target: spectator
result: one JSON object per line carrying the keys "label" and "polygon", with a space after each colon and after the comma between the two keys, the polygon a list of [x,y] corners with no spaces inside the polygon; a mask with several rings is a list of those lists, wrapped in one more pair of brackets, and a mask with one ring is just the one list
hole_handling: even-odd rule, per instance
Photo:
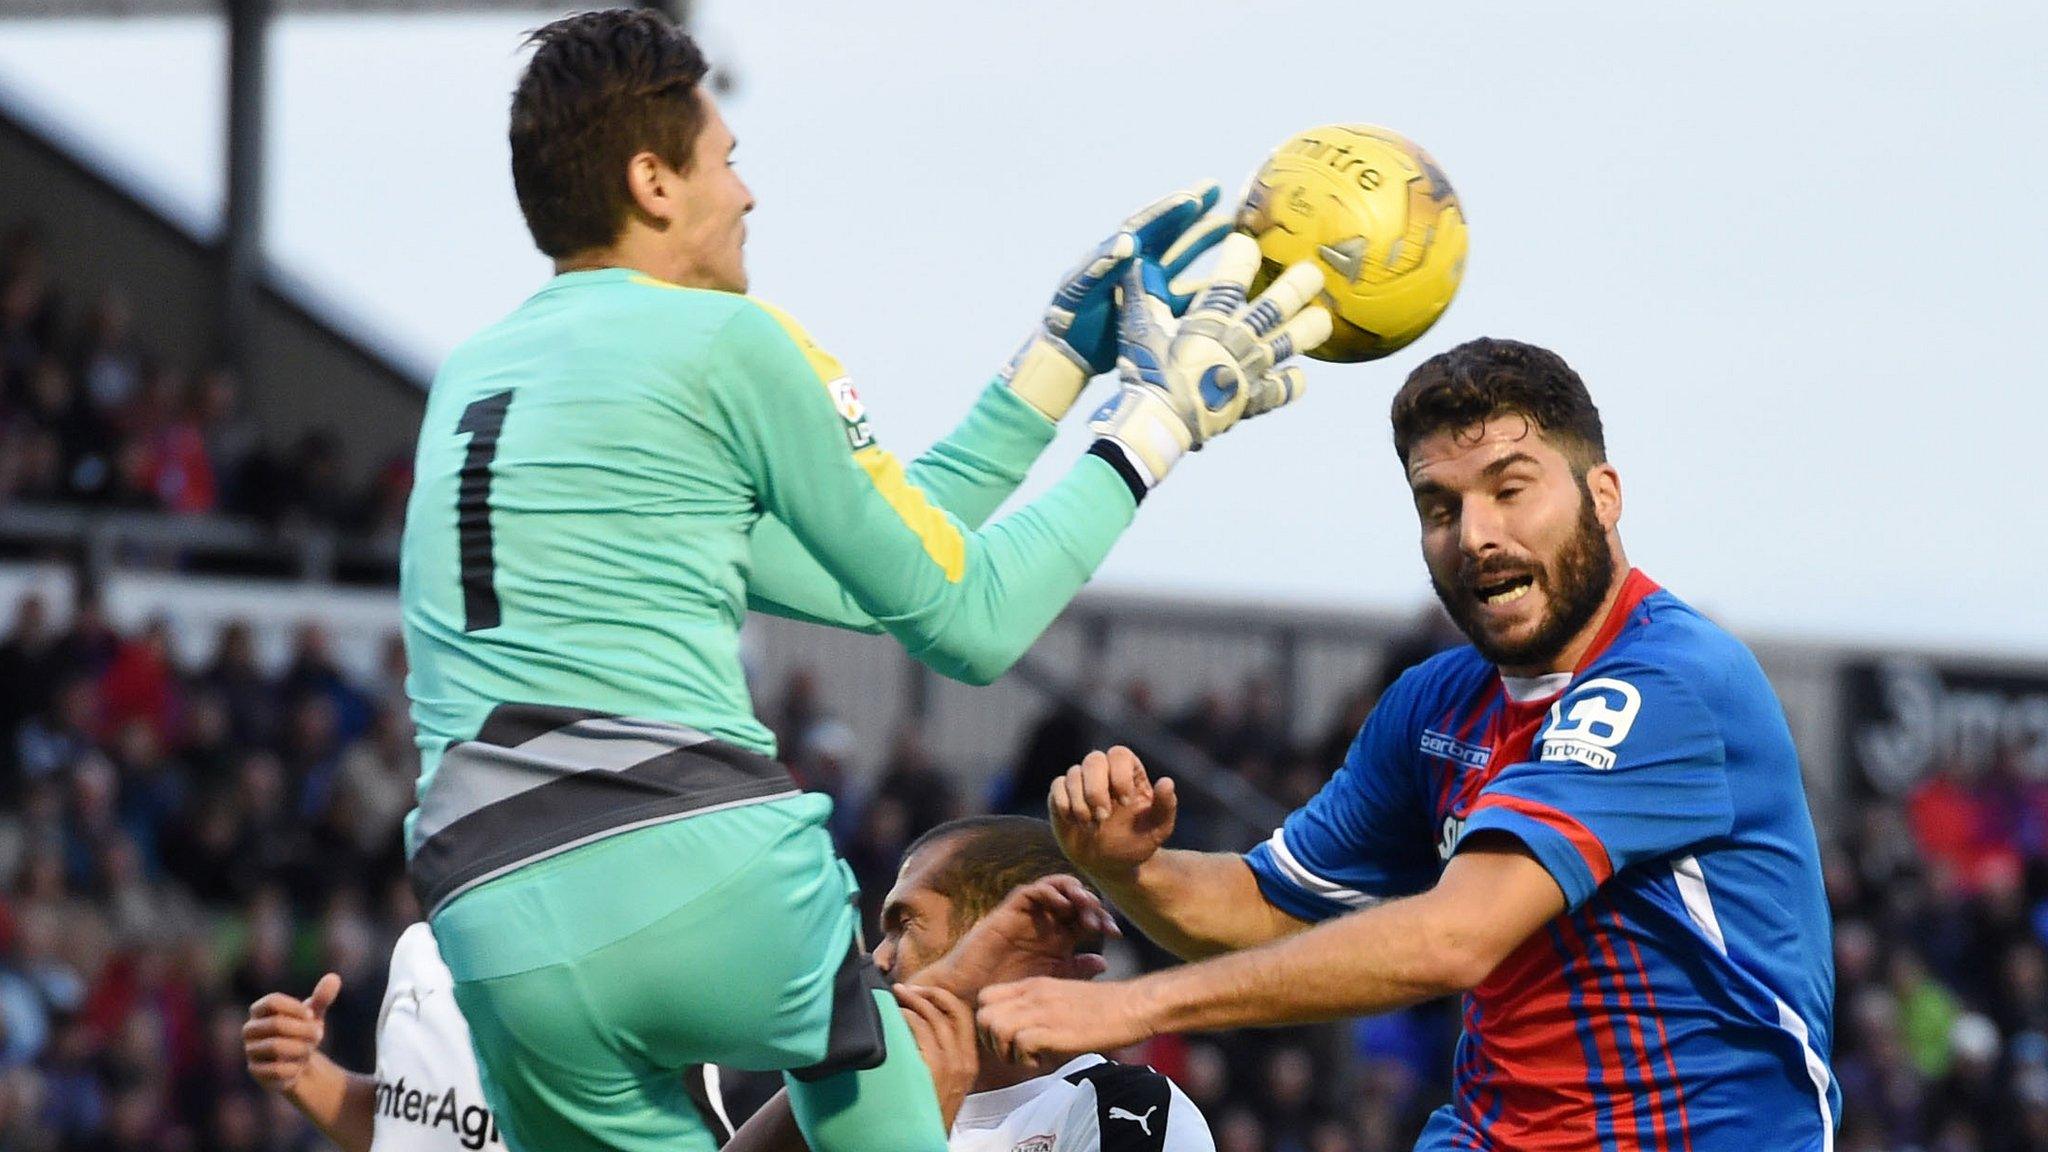
{"label": "spectator", "polygon": [[83,1019],[74,1017],[61,1023],[54,1033],[50,1055],[42,1062],[43,1088],[42,1113],[39,1126],[67,1145],[83,1141],[104,1128],[108,1107],[107,1092],[96,1066],[97,1041]]}
{"label": "spectator", "polygon": [[227,710],[231,735],[235,743],[246,746],[265,744],[276,723],[277,692],[258,666],[253,629],[246,620],[232,620],[220,632],[214,656],[199,682],[219,696]]}
{"label": "spectator", "polygon": [[1213,758],[1222,758],[1227,754],[1229,741],[1235,730],[1236,723],[1230,703],[1222,692],[1211,689],[1200,694],[1172,720],[1170,727],[1173,734],[1208,753]]}
{"label": "spectator", "polygon": [[28,785],[60,777],[94,750],[94,734],[99,728],[100,698],[95,680],[83,675],[75,675],[59,684],[40,714],[20,726],[17,737],[15,762],[22,781]]}
{"label": "spectator", "polygon": [[78,396],[71,376],[55,356],[41,356],[21,371],[28,382],[20,416],[26,427],[37,430],[52,441],[57,449],[62,480],[60,494],[70,499],[89,500],[97,497],[109,487],[111,466],[108,455],[113,441],[112,431]]}
{"label": "spectator", "polygon": [[141,436],[142,472],[156,507],[180,515],[201,515],[214,512],[219,506],[217,477],[207,448],[197,392],[188,397],[176,397],[176,406]]}
{"label": "spectator", "polygon": [[1908,800],[1907,807],[1915,842],[1926,862],[1943,869],[1973,885],[1986,856],[1999,850],[1998,844],[1988,834],[1987,819],[1969,782],[1964,779],[1961,763],[1951,757],[1916,786]]}
{"label": "spectator", "polygon": [[82,587],[77,594],[69,627],[57,644],[57,663],[64,671],[100,677],[113,661],[122,639],[110,623],[96,590]]}
{"label": "spectator", "polygon": [[316,823],[327,810],[340,769],[341,738],[337,725],[335,709],[330,696],[308,693],[296,696],[279,741],[279,752],[290,791],[297,797],[296,816],[305,824]]}
{"label": "spectator", "polygon": [[177,714],[177,677],[173,664],[169,623],[162,615],[151,618],[140,635],[116,642],[113,657],[100,679],[101,718],[104,733],[116,733],[131,721],[144,722],[160,745],[172,740]]}
{"label": "spectator", "polygon": [[393,456],[385,461],[372,478],[365,494],[359,528],[362,534],[374,540],[393,545],[398,542],[403,530],[406,510],[413,483],[412,463],[409,457]]}
{"label": "spectator", "polygon": [[403,817],[414,806],[419,757],[410,722],[399,707],[388,704],[379,710],[369,732],[342,752],[338,772],[338,788],[355,813],[355,851],[367,860],[386,855],[398,844]]}
{"label": "spectator", "polygon": [[[47,606],[43,597],[34,593],[24,596],[17,607],[13,626],[0,646],[0,755],[11,768],[15,758],[17,733],[22,723],[47,707],[57,669],[56,660],[57,637],[49,621]],[[10,785],[0,789],[0,799],[12,799],[14,788]]]}
{"label": "spectator", "polygon": [[367,687],[369,696],[378,709],[394,711],[402,715],[409,710],[410,704],[405,685],[409,670],[409,664],[401,633],[395,630],[386,634],[380,647],[377,666]]}
{"label": "spectator", "polygon": [[278,510],[283,520],[327,527],[339,527],[348,523],[354,502],[347,488],[341,444],[330,432],[314,431],[302,435],[287,456],[281,471],[282,503]]}
{"label": "spectator", "polygon": [[307,621],[297,629],[293,654],[280,683],[280,693],[286,706],[295,708],[309,697],[324,701],[331,714],[329,718],[335,738],[344,741],[353,740],[367,730],[371,716],[370,702],[342,671],[333,654],[328,631],[317,622]]}
{"label": "spectator", "polygon": [[1025,815],[1043,815],[1045,798],[1052,782],[1081,760],[1092,748],[1096,737],[1095,728],[1080,709],[1063,699],[1035,724],[1027,735],[997,804],[1003,811]]}
{"label": "spectator", "polygon": [[2030,1034],[2048,1036],[2048,959],[2039,940],[2027,939],[2011,943],[2005,950],[1999,966],[2000,981],[1992,1002],[1996,1023],[2001,1033],[2007,1036]]}
{"label": "spectator", "polygon": [[53,350],[57,315],[56,302],[43,273],[40,246],[31,240],[11,244],[10,263],[5,280],[0,282],[0,373],[10,380],[25,377],[31,366]]}
{"label": "spectator", "polygon": [[41,1056],[48,1041],[51,1024],[49,1008],[33,983],[17,972],[0,968],[0,1073],[32,1064]]}
{"label": "spectator", "polygon": [[901,804],[905,812],[908,836],[913,840],[940,824],[967,814],[949,775],[935,766],[918,730],[913,724],[899,727],[872,802],[891,799]]}
{"label": "spectator", "polygon": [[849,801],[851,757],[857,752],[858,741],[851,727],[839,719],[827,718],[816,721],[805,730],[798,743],[799,753],[785,760],[799,788],[829,796],[835,803],[830,829],[841,844],[852,833],[859,813]]}
{"label": "spectator", "polygon": [[805,751],[803,739],[816,723],[827,718],[815,672],[804,666],[791,671],[785,681],[780,698],[769,724],[777,742],[779,752],[785,763],[800,760]]}
{"label": "spectator", "polygon": [[1262,1095],[1263,1117],[1271,1146],[1281,1152],[1308,1152],[1309,1136],[1318,1119],[1315,1107],[1315,1064],[1305,1049],[1295,1045],[1274,1047],[1266,1053],[1262,1070]]}
{"label": "spectator", "polygon": [[109,291],[102,294],[86,322],[85,335],[76,359],[78,379],[82,382],[87,401],[100,413],[115,414],[125,411],[141,390],[143,368],[141,356],[130,331],[132,316],[127,301],[116,292]]}
{"label": "spectator", "polygon": [[0,421],[0,503],[12,499],[43,502],[58,500],[64,496],[65,476],[62,444],[56,435],[30,422],[16,420],[10,422]]}
{"label": "spectator", "polygon": [[1215,751],[1219,759],[1227,763],[1255,762],[1273,766],[1291,753],[1287,727],[1275,684],[1270,676],[1257,675],[1247,679],[1241,689],[1234,722],[1227,732],[1220,734]]}
{"label": "spectator", "polygon": [[157,850],[161,831],[170,825],[187,804],[187,779],[166,756],[155,728],[140,717],[127,722],[116,734],[108,750],[119,782],[119,823],[138,854],[137,865],[155,871],[159,858]]}
{"label": "spectator", "polygon": [[220,692],[204,686],[203,682],[187,699],[183,717],[183,737],[177,748],[178,769],[190,787],[203,792],[211,792],[225,785],[231,779],[235,745],[230,711],[225,696]]}

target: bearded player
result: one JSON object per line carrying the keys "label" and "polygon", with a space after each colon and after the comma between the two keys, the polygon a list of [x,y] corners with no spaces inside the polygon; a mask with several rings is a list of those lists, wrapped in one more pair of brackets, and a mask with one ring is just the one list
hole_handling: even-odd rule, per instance
{"label": "bearded player", "polygon": [[[420,804],[406,825],[410,872],[455,983],[493,1113],[518,1152],[713,1147],[676,1074],[697,1062],[788,1072],[794,1114],[818,1152],[875,1148],[935,1152],[946,1142],[932,1087],[898,1010],[856,942],[854,881],[824,831],[830,800],[798,791],[751,708],[739,658],[739,625],[748,608],[887,632],[934,669],[980,683],[1008,668],[1088,578],[1148,493],[1191,448],[1300,393],[1300,371],[1280,363],[1329,334],[1312,265],[1289,270],[1257,301],[1244,298],[1258,255],[1246,237],[1223,239],[1212,284],[1188,303],[1170,281],[1202,239],[1213,187],[1171,197],[1131,220],[1061,285],[1043,322],[952,437],[908,470],[883,448],[842,368],[785,315],[748,296],[742,249],[752,196],[732,166],[733,137],[700,83],[707,68],[694,42],[653,13],[623,9],[580,14],[541,28],[512,102],[510,144],[515,189],[529,231],[558,273],[525,303],[452,353],[435,379],[421,429],[400,568],[410,694],[422,749]],[[1017,482],[1087,381],[1119,360],[1123,386],[1092,419],[1096,442],[1045,495],[997,524],[978,526]],[[920,292],[903,292],[906,332],[921,312]]]}
{"label": "bearded player", "polygon": [[984,991],[979,1022],[1011,1056],[1121,1046],[1157,1032],[1289,1023],[1373,1013],[1456,992],[1465,995],[1452,1102],[1430,1118],[1419,1148],[1692,1152],[1830,1149],[1841,1097],[1829,1069],[1833,983],[1830,927],[1798,759],[1782,712],[1755,660],[1742,645],[1628,563],[1617,528],[1623,501],[1597,412],[1581,380],[1556,354],[1521,343],[1479,339],[1424,362],[1394,399],[1393,434],[1420,520],[1423,555],[1437,593],[1471,644],[1427,660],[1386,691],[1329,785],[1246,856],[1163,850],[1176,811],[1171,780],[1152,782],[1126,749],[1094,754],[1053,786],[1050,804],[1063,849],[1149,936],[1195,963],[1118,985],[1029,980]]}

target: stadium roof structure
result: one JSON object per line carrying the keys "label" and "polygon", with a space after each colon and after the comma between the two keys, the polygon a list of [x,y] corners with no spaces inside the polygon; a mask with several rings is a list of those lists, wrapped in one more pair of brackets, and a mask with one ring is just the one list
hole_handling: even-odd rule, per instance
{"label": "stadium roof structure", "polygon": [[[578,0],[0,0],[0,22],[28,19],[143,19],[179,16],[215,16],[224,19],[227,31],[226,209],[218,253],[221,268],[218,330],[221,334],[220,361],[235,369],[245,368],[249,322],[261,285],[265,171],[263,166],[264,112],[268,59],[266,30],[278,18],[308,14],[369,16],[497,11],[567,12],[579,7]],[[661,10],[683,28],[690,28],[697,0],[595,0],[596,4],[608,3]]]}

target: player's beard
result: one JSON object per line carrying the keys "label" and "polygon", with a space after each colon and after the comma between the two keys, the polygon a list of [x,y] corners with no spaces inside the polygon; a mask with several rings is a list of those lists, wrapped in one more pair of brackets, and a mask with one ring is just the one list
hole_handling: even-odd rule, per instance
{"label": "player's beard", "polygon": [[1431,571],[1432,586],[1451,618],[1485,658],[1496,665],[1519,668],[1548,666],[1592,619],[1604,601],[1613,579],[1614,563],[1605,532],[1596,517],[1590,493],[1582,478],[1579,482],[1581,503],[1573,536],[1550,563],[1536,566],[1514,565],[1512,571],[1530,574],[1545,597],[1546,613],[1538,627],[1521,641],[1499,641],[1488,635],[1482,621],[1472,573],[1461,573],[1459,586],[1449,587]]}

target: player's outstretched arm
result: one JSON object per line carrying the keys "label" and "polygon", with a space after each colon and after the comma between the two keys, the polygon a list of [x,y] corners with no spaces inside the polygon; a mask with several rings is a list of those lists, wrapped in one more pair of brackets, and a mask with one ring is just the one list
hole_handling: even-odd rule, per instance
{"label": "player's outstretched arm", "polygon": [[265,1088],[284,1097],[345,1152],[368,1152],[372,1142],[375,1108],[375,1078],[345,1070],[317,1049],[324,1036],[324,1015],[340,992],[341,977],[330,972],[319,981],[310,997],[302,1000],[284,993],[269,993],[253,1004],[243,1030],[245,1059],[252,1077]]}
{"label": "player's outstretched arm", "polygon": [[1354,912],[1274,943],[1116,984],[1028,980],[987,989],[981,999],[977,1022],[996,1050],[1015,1060],[1039,1054],[1119,1047],[1155,1034],[1317,1021],[1386,1011],[1475,987],[1534,932],[1565,909],[1565,895],[1551,875],[1521,844],[1503,833],[1487,833],[1454,856],[1438,885],[1428,892]]}
{"label": "player's outstretched arm", "polygon": [[[906,481],[902,467],[863,427],[855,433],[788,329],[758,304],[743,301],[713,340],[706,373],[724,439],[752,474],[765,511],[782,519],[821,566],[917,658],[942,673],[970,683],[987,683],[1014,663],[1086,581],[1133,518],[1137,504],[1162,473],[1142,476],[1108,435],[1062,479],[1024,510],[972,533]],[[1253,407],[1255,381],[1271,392],[1279,354],[1311,343],[1304,328],[1286,323],[1308,303],[1292,269],[1248,309],[1208,316],[1202,331],[1216,330],[1175,357],[1172,396],[1197,395],[1211,371],[1229,374],[1241,391],[1226,413],[1197,418],[1206,438]],[[1219,289],[1220,280],[1198,297],[1189,316]],[[1309,308],[1304,315],[1318,318],[1325,334],[1328,316]],[[1207,365],[1200,378],[1184,374],[1198,364]],[[1145,418],[1133,416],[1127,427],[1142,427]]]}
{"label": "player's outstretched arm", "polygon": [[[1172,282],[1232,228],[1232,214],[1215,210],[1220,190],[1212,180],[1158,199],[1125,219],[1115,234],[1094,248],[1062,278],[1042,319],[1019,353],[983,391],[960,425],[904,469],[906,481],[969,530],[978,530],[1024,479],[1089,379],[1114,368],[1116,348],[1111,289],[1125,262],[1133,258],[1154,265]],[[878,633],[883,628],[822,568],[781,520],[769,515],[759,520],[749,538],[749,605],[753,610],[858,631]],[[1187,309],[1191,292],[1169,293],[1176,314]]]}
{"label": "player's outstretched arm", "polygon": [[1049,817],[1062,850],[1147,936],[1183,959],[1197,959],[1272,941],[1305,929],[1308,924],[1269,904],[1241,855],[1166,849],[1177,816],[1177,794],[1171,777],[1153,780],[1138,757],[1127,747],[1094,752],[1052,784],[1048,800]]}

